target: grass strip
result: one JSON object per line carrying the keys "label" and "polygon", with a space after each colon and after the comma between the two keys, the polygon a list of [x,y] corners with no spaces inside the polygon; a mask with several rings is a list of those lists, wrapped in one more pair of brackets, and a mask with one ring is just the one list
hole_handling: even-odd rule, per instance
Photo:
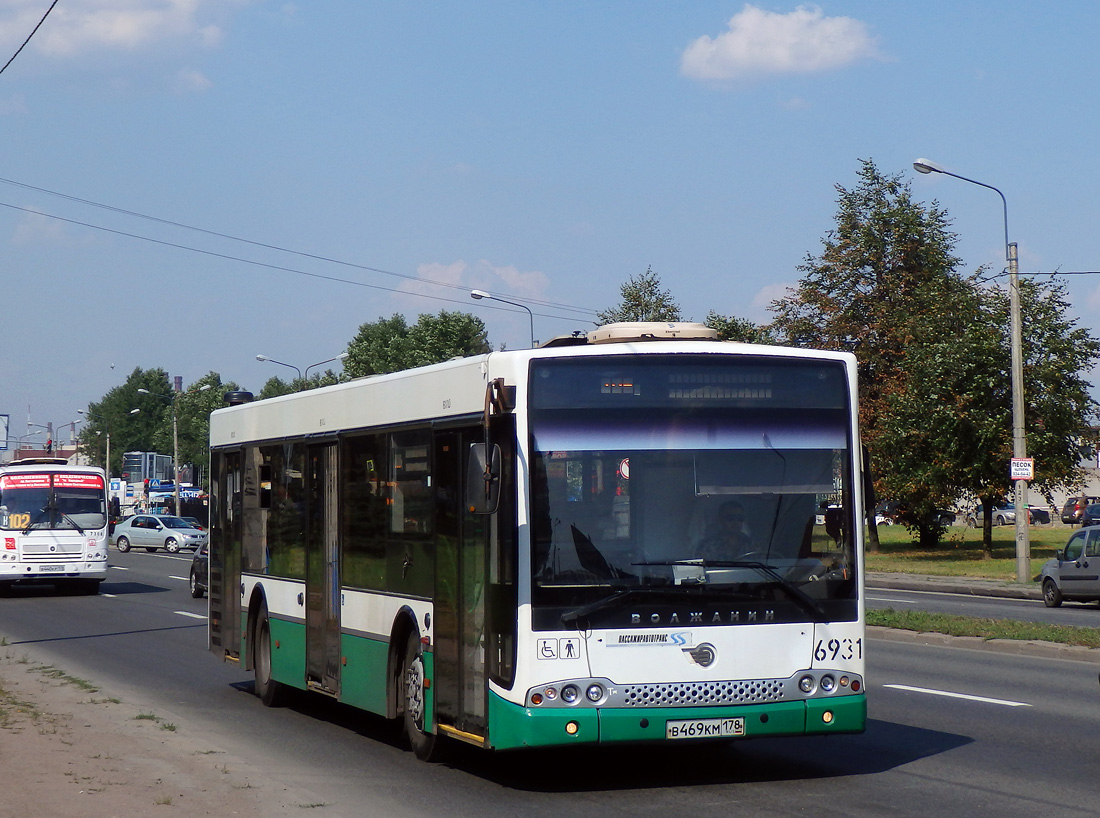
{"label": "grass strip", "polygon": [[978,637],[986,640],[999,639],[1047,642],[1092,648],[1100,648],[1100,628],[1053,625],[1012,620],[992,619],[916,611],[897,611],[889,610],[868,610],[865,615],[868,625],[927,633],[938,633],[956,636]]}

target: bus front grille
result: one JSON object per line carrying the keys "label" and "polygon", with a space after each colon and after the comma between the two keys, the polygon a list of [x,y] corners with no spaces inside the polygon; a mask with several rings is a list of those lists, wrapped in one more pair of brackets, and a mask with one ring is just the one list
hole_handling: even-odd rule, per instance
{"label": "bus front grille", "polygon": [[791,680],[775,679],[707,682],[694,682],[626,685],[622,690],[623,703],[627,706],[642,707],[710,706],[778,701],[784,699],[784,685]]}

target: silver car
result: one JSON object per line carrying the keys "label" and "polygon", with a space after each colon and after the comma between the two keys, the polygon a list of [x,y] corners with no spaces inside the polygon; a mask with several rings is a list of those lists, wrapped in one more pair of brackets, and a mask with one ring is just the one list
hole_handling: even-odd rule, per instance
{"label": "silver car", "polygon": [[118,551],[126,553],[133,547],[143,547],[150,553],[162,548],[170,553],[178,553],[182,548],[195,549],[208,541],[207,532],[193,528],[189,523],[177,516],[139,514],[119,522],[115,527],[113,539]]}
{"label": "silver car", "polygon": [[1043,565],[1040,575],[1044,602],[1047,607],[1059,607],[1064,600],[1087,601],[1100,600],[1100,524],[1079,529],[1072,534],[1065,548],[1057,551],[1054,559],[1048,561]]}

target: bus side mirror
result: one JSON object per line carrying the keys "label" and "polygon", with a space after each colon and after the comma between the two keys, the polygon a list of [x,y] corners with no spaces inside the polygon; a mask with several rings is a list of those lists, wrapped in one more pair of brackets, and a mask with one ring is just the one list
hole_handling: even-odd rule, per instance
{"label": "bus side mirror", "polygon": [[496,512],[499,503],[501,466],[501,454],[499,445],[492,445],[490,449],[485,443],[471,443],[468,462],[466,486],[466,497],[468,512],[476,514],[492,514]]}

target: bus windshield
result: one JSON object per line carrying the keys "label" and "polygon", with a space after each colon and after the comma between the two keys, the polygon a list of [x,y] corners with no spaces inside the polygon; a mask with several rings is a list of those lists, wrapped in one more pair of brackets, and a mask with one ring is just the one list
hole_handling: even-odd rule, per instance
{"label": "bus windshield", "polygon": [[32,531],[37,530],[90,530],[104,528],[107,522],[104,484],[101,477],[89,474],[33,472],[0,476],[0,529]]}
{"label": "bus windshield", "polygon": [[843,368],[838,364],[781,359],[741,363],[724,356],[640,356],[612,362],[572,359],[536,363],[532,376],[532,589],[536,627],[553,628],[580,620],[611,625],[643,609],[657,618],[690,600],[707,621],[728,623],[735,607],[761,605],[775,621],[818,621],[856,618],[852,498],[851,413]]}

